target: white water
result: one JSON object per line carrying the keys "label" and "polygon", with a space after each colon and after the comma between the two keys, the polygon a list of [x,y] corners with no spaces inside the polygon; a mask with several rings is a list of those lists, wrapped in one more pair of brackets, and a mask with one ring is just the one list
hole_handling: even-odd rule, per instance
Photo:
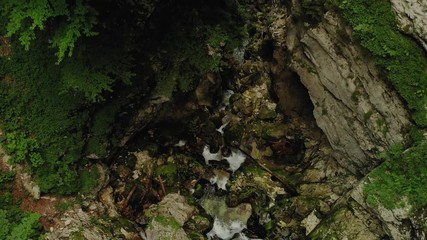
{"label": "white water", "polygon": [[230,168],[231,171],[233,171],[233,174],[237,169],[241,168],[240,167],[244,162],[246,158],[245,154],[240,151],[241,150],[236,149],[232,149],[231,155],[228,157],[224,157],[224,159],[228,161]]}
{"label": "white water", "polygon": [[213,177],[210,180],[211,184],[216,184],[219,189],[227,190],[226,187],[227,182],[228,184],[229,177],[227,176],[219,176],[217,175]]}
{"label": "white water", "polygon": [[213,227],[211,231],[207,234],[208,239],[211,239],[216,236],[224,240],[228,240],[232,238],[236,233],[240,233],[242,230],[246,228],[246,225],[240,221],[232,221],[232,222],[228,224],[219,220],[217,217],[215,217]]}
{"label": "white water", "polygon": [[241,166],[244,162],[246,158],[245,154],[240,151],[240,150],[233,148],[232,147],[231,155],[227,157],[223,157],[220,149],[217,153],[214,153],[210,152],[210,150],[209,145],[205,145],[204,150],[203,148],[202,156],[204,157],[206,165],[209,165],[209,161],[220,161],[224,158],[229,164],[229,169],[233,172],[234,172],[241,167]]}
{"label": "white water", "polygon": [[203,150],[202,154],[205,160],[206,165],[209,165],[209,161],[221,161],[222,159],[222,152],[220,150],[216,153],[214,153],[210,152],[210,148],[209,145],[205,145],[204,149]]}
{"label": "white water", "polygon": [[223,131],[225,127],[229,124],[229,121],[228,121],[225,123],[221,126],[219,126],[221,127],[215,130],[219,132],[220,132],[222,136],[224,133],[224,131]]}
{"label": "white water", "polygon": [[184,147],[186,145],[186,141],[184,140],[179,140],[179,142],[173,145],[176,147]]}

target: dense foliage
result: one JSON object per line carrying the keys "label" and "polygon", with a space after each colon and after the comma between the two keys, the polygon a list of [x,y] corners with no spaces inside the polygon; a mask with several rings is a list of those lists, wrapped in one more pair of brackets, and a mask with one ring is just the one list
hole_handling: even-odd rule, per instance
{"label": "dense foliage", "polygon": [[6,29],[7,31],[6,36],[17,35],[20,42],[28,50],[32,41],[36,39],[36,31],[45,29],[46,24],[54,19],[60,25],[63,27],[55,29],[51,42],[52,47],[58,48],[57,56],[59,63],[67,53],[71,57],[76,41],[82,36],[93,36],[97,34],[92,30],[97,21],[96,16],[96,11],[81,0],[75,1],[75,4],[68,4],[66,0],[60,0],[52,1],[44,0],[38,1],[22,0],[18,1],[2,0],[0,3],[2,7],[2,14],[6,16],[9,20]]}
{"label": "dense foliage", "polygon": [[8,240],[12,240],[37,239],[40,235],[40,224],[38,221],[40,215],[35,213],[23,212],[19,206],[19,202],[13,199],[11,192],[12,184],[14,179],[14,175],[10,172],[4,172],[0,171],[0,235],[0,239]]}
{"label": "dense foliage", "polygon": [[71,1],[61,0],[57,1],[1,0],[0,18],[0,34],[9,37],[11,53],[0,58],[0,117],[5,134],[3,138],[7,151],[13,155],[12,163],[28,163],[30,172],[34,175],[43,192],[56,192],[64,194],[88,191],[87,186],[92,186],[97,174],[85,174],[80,168],[91,161],[86,156],[102,159],[108,156],[108,150],[117,145],[120,134],[120,124],[126,125],[127,118],[123,114],[153,95],[162,95],[170,97],[177,93],[184,94],[194,88],[207,73],[220,71],[226,54],[239,46],[245,34],[244,25],[236,4],[225,1],[154,1],[147,3],[137,3],[133,1]]}

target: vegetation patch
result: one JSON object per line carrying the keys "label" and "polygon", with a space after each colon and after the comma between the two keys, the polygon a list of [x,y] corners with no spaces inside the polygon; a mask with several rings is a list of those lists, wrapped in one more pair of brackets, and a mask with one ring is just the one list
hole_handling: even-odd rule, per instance
{"label": "vegetation patch", "polygon": [[154,222],[156,222],[160,224],[160,225],[167,226],[175,230],[179,230],[181,227],[181,225],[172,217],[156,216],[151,220]]}
{"label": "vegetation patch", "polygon": [[80,184],[80,188],[79,192],[83,194],[88,193],[89,193],[97,186],[99,177],[99,174],[98,170],[96,166],[90,167],[92,168],[81,170],[79,176]]}
{"label": "vegetation patch", "polygon": [[170,164],[162,165],[156,168],[156,174],[166,179],[166,185],[168,186],[172,186],[174,183],[175,179],[175,175],[177,172],[177,168],[176,164],[172,163],[168,163]]}
{"label": "vegetation patch", "polygon": [[385,162],[369,174],[370,181],[365,185],[364,190],[367,196],[367,202],[373,206],[380,204],[389,209],[397,208],[406,206],[405,199],[406,197],[412,207],[412,212],[416,211],[427,204],[427,163],[425,158],[427,155],[427,140],[416,145],[405,151],[401,145],[397,145],[389,149],[389,151],[379,155]]}
{"label": "vegetation patch", "polygon": [[22,211],[19,206],[20,202],[16,200],[12,197],[11,190],[13,186],[14,174],[10,172],[0,172],[0,239],[5,240],[28,239],[38,239],[41,233],[41,225],[38,221],[40,217],[40,215],[36,213]]}
{"label": "vegetation patch", "polygon": [[412,110],[414,120],[421,126],[427,126],[427,60],[422,49],[418,46],[414,40],[403,34],[398,30],[396,18],[391,8],[390,2],[386,0],[379,0],[375,1],[365,0],[356,0],[352,1],[342,0],[326,0],[327,6],[332,6],[338,9],[346,21],[352,26],[355,36],[363,47],[369,51],[371,57],[377,65],[381,67],[387,77],[400,94],[406,101],[410,110]]}

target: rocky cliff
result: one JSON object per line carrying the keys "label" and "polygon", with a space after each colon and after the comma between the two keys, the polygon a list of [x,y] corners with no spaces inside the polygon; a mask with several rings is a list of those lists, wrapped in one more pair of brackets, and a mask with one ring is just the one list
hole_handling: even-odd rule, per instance
{"label": "rocky cliff", "polygon": [[363,57],[362,50],[352,39],[351,29],[345,26],[340,18],[333,12],[327,12],[320,24],[309,29],[300,28],[295,24],[291,24],[287,36],[287,48],[291,55],[290,67],[300,76],[302,82],[307,89],[314,106],[314,116],[319,127],[324,131],[342,164],[353,172],[365,174],[378,164],[375,160],[375,155],[393,145],[404,141],[405,134],[410,124],[409,116],[398,96],[386,83],[384,78],[373,63]]}

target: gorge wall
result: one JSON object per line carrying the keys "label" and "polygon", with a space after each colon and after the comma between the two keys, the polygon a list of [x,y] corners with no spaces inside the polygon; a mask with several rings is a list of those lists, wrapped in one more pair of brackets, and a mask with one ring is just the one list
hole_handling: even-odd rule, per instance
{"label": "gorge wall", "polygon": [[375,161],[375,155],[395,144],[403,142],[408,128],[410,124],[409,115],[403,104],[396,93],[386,84],[385,79],[372,62],[364,58],[361,48],[352,40],[351,29],[345,26],[340,18],[334,12],[326,12],[322,22],[316,26],[309,29],[299,28],[294,22],[289,29],[287,35],[287,48],[291,55],[290,67],[300,75],[302,83],[307,88],[314,106],[314,115],[318,125],[325,133],[343,165],[355,173],[366,174],[379,163]]}

